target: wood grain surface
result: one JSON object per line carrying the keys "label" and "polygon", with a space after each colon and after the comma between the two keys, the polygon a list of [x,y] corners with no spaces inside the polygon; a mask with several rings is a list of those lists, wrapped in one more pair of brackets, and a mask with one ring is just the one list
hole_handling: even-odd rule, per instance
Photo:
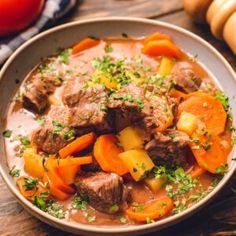
{"label": "wood grain surface", "polygon": [[[195,25],[188,17],[183,10],[181,0],[104,0],[85,0],[79,2],[75,10],[58,23],[60,23],[89,18],[105,16],[131,16],[142,17],[160,20],[178,25],[191,31],[199,35],[205,39],[222,53],[236,71],[236,58],[229,49],[226,44],[213,38],[207,26]],[[236,178],[234,178],[224,189],[218,197],[206,207],[190,218],[176,225],[164,230],[147,235],[166,236],[203,236],[207,235],[216,236],[227,236],[236,235]],[[0,176],[0,236],[31,236],[55,235],[59,236],[72,235],[68,233],[58,230],[41,222],[25,211],[10,192]]]}

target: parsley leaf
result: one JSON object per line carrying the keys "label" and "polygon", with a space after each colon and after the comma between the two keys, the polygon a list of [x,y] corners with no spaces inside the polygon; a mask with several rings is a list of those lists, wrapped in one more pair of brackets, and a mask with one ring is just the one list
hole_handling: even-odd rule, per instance
{"label": "parsley leaf", "polygon": [[12,131],[10,130],[6,130],[4,131],[3,131],[2,135],[4,136],[2,137],[9,138],[10,138],[12,134]]}
{"label": "parsley leaf", "polygon": [[19,177],[20,175],[20,170],[15,168],[16,166],[15,165],[10,169],[9,174],[13,177]]}
{"label": "parsley leaf", "polygon": [[59,55],[59,58],[62,63],[67,64],[69,63],[70,50],[68,49],[61,51]]}
{"label": "parsley leaf", "polygon": [[104,51],[107,53],[109,53],[113,51],[113,49],[111,45],[110,44],[106,44],[104,48]]}
{"label": "parsley leaf", "polygon": [[23,178],[25,179],[25,183],[24,187],[26,191],[30,190],[35,189],[37,185],[39,180],[38,179],[38,178],[27,177]]}
{"label": "parsley leaf", "polygon": [[48,208],[47,211],[49,214],[59,219],[64,219],[65,217],[65,213],[62,209],[60,205],[56,203],[52,203]]}
{"label": "parsley leaf", "polygon": [[81,199],[81,197],[75,197],[72,203],[72,207],[73,209],[77,209],[85,211],[87,208],[87,202]]}

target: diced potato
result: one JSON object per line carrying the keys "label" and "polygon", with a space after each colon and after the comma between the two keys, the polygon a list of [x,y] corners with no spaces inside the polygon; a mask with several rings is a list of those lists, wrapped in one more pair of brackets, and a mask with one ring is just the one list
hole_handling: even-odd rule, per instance
{"label": "diced potato", "polygon": [[50,95],[48,98],[49,103],[52,105],[59,106],[60,104],[60,102],[54,95]]}
{"label": "diced potato", "polygon": [[39,178],[43,177],[45,170],[43,166],[43,157],[36,153],[36,150],[33,148],[28,148],[24,151],[23,155],[24,161],[24,168],[26,172],[30,175],[34,177],[38,177]]}
{"label": "diced potato", "polygon": [[94,73],[94,77],[98,79],[99,83],[104,84],[106,88],[107,87],[109,89],[117,89],[118,87],[118,83],[115,81],[107,77],[106,74],[101,71],[97,71]]}
{"label": "diced potato", "polygon": [[155,177],[147,178],[143,181],[146,183],[146,184],[150,189],[153,193],[156,193],[161,190],[164,184],[166,183],[167,179],[164,175],[163,177],[159,178],[153,178]]}
{"label": "diced potato", "polygon": [[129,126],[130,127],[127,127],[121,131],[119,133],[118,138],[121,144],[125,151],[133,149],[142,149],[144,141],[142,139],[140,135],[137,130],[133,127]]}
{"label": "diced potato", "polygon": [[186,112],[182,112],[179,119],[177,123],[177,129],[186,133],[191,136],[193,132],[197,129],[197,122],[198,124],[197,118],[196,116],[190,113]]}
{"label": "diced potato", "polygon": [[158,69],[158,73],[163,76],[169,75],[170,74],[172,69],[174,65],[174,61],[173,58],[165,57],[163,57],[161,61],[160,65]]}
{"label": "diced potato", "polygon": [[126,151],[120,154],[119,155],[119,156],[122,160],[124,164],[128,169],[134,180],[138,181],[142,179],[148,171],[150,171],[154,166],[154,164],[149,156],[146,151],[145,151],[141,149],[136,149],[132,150]]}

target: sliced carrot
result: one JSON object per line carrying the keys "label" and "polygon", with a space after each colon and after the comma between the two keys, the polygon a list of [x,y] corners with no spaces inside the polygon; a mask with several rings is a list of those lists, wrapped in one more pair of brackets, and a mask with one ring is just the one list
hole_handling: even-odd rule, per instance
{"label": "sliced carrot", "polygon": [[[55,159],[51,158],[48,158],[46,164],[47,171],[47,175],[50,180],[50,183],[57,188],[62,191],[69,194],[73,194],[75,192],[74,188],[64,182],[62,178],[59,175],[57,171],[57,165]],[[50,187],[51,189],[51,186]]]}
{"label": "sliced carrot", "polygon": [[64,158],[72,154],[83,150],[91,145],[95,142],[96,138],[96,134],[92,132],[87,134],[86,134],[76,139],[60,150],[59,149],[59,154],[61,158]]}
{"label": "sliced carrot", "polygon": [[156,32],[144,38],[143,43],[144,44],[145,44],[151,41],[158,40],[162,40],[164,39],[172,41],[171,37],[169,35],[158,32]]}
{"label": "sliced carrot", "polygon": [[69,185],[74,183],[75,178],[80,169],[80,166],[85,164],[89,164],[92,163],[92,156],[86,156],[84,157],[71,158],[61,159],[56,159],[52,160],[55,162],[54,164],[57,171],[59,175],[64,182]]}
{"label": "sliced carrot", "polygon": [[127,168],[125,166],[122,161],[119,157],[119,154],[124,151],[119,147],[117,146],[118,142],[118,140],[115,135],[109,134],[105,135],[101,135],[97,140],[94,146],[94,156],[97,161],[102,169],[103,171],[116,173],[119,175],[123,175],[129,172]]}
{"label": "sliced carrot", "polygon": [[187,94],[184,93],[176,89],[172,89],[170,92],[170,96],[174,97],[175,98],[179,100],[177,101],[181,101],[181,100],[186,98]]}
{"label": "sliced carrot", "polygon": [[69,198],[70,196],[70,195],[62,191],[55,185],[53,181],[52,182],[50,178],[49,178],[47,173],[46,172],[43,178],[43,180],[44,182],[49,184],[50,190],[50,195],[51,195],[59,200],[63,201]]}
{"label": "sliced carrot", "polygon": [[194,92],[186,96],[186,100],[179,105],[178,112],[178,118],[183,111],[191,113],[196,116],[205,124],[208,131],[213,135],[218,135],[222,133],[225,129],[227,115],[220,101],[216,99],[212,96],[206,93],[202,92]]}
{"label": "sliced carrot", "polygon": [[163,40],[150,41],[146,43],[142,49],[142,52],[147,55],[155,57],[159,56],[163,56],[172,57],[179,59],[182,57],[182,53],[178,47],[172,42],[171,41],[166,39],[161,39]]}
{"label": "sliced carrot", "polygon": [[221,140],[219,136],[212,136],[210,141],[208,141],[209,146],[208,150],[204,149],[205,138],[203,136],[197,135],[193,135],[193,137],[197,137],[199,139],[199,143],[197,144],[190,144],[191,149],[197,162],[200,167],[212,173],[218,173],[219,168],[221,168],[227,164],[227,152],[221,144]]}
{"label": "sliced carrot", "polygon": [[21,177],[17,179],[17,185],[21,194],[26,198],[31,201],[33,201],[35,196],[39,196],[43,193],[47,192],[48,191],[42,184],[38,183],[36,187],[30,190],[26,190],[25,187],[25,177]]}
{"label": "sliced carrot", "polygon": [[69,185],[74,183],[76,177],[78,172],[79,172],[80,168],[80,166],[76,165],[69,165],[67,166],[62,166],[57,168],[58,173],[64,182]]}
{"label": "sliced carrot", "polygon": [[198,165],[199,164],[195,164],[189,174],[194,178],[197,178],[206,172],[206,170]]}
{"label": "sliced carrot", "polygon": [[76,54],[80,52],[93,47],[99,44],[100,42],[100,40],[89,38],[85,38],[74,46],[73,46],[72,50],[72,54]]}
{"label": "sliced carrot", "polygon": [[174,204],[173,205],[173,200],[167,196],[162,196],[164,197],[158,198],[159,199],[153,201],[146,204],[142,210],[136,208],[132,206],[127,209],[126,212],[126,213],[130,219],[134,220],[137,222],[145,222],[148,220],[146,219],[156,220],[160,219],[167,215],[172,211]]}

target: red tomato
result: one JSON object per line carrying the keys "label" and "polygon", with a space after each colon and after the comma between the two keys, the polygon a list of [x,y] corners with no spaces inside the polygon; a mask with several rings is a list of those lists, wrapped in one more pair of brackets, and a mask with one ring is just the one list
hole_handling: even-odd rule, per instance
{"label": "red tomato", "polygon": [[28,26],[29,24],[37,18],[43,7],[44,3],[45,0],[0,0],[0,36],[2,36],[10,34],[21,30]]}

